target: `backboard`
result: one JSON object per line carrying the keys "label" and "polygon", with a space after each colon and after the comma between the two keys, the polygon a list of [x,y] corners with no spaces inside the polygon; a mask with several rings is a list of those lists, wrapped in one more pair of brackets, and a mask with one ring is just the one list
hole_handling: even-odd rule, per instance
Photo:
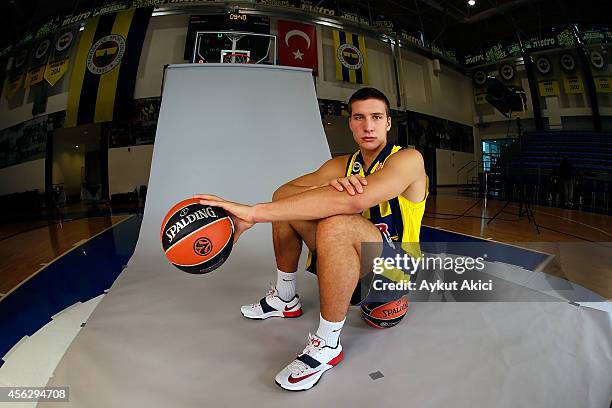
{"label": "backboard", "polygon": [[243,63],[276,65],[277,55],[276,35],[248,32],[226,31],[197,31],[196,35],[192,57],[192,61],[196,63]]}

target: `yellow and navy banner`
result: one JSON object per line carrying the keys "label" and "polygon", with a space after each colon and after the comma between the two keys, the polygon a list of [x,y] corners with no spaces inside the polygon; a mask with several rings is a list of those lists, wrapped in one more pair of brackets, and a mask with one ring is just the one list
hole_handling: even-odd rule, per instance
{"label": "yellow and navy banner", "polygon": [[12,67],[11,68],[8,77],[6,95],[5,95],[7,99],[11,99],[16,96],[19,90],[23,88],[23,82],[25,75],[26,68],[30,50],[26,49],[21,49],[16,52],[13,57]]}
{"label": "yellow and navy banner", "polygon": [[[0,69],[0,99],[1,97],[3,92],[5,80],[6,78],[6,70]],[[0,67],[4,66],[5,68],[7,65],[8,61],[8,57],[4,56],[0,56]]]}
{"label": "yellow and navy banner", "polygon": [[105,122],[122,117],[129,109],[129,105],[132,101],[139,60],[146,31],[152,12],[152,7],[133,9],[112,14],[99,15],[89,19],[80,39],[70,80],[70,85],[65,123],[64,127],[71,127],[83,124]]}
{"label": "yellow and navy banner", "polygon": [[354,34],[342,31],[333,30],[336,70],[336,79],[353,83],[362,84],[368,84],[368,73],[365,40],[364,36]]}
{"label": "yellow and navy banner", "polygon": [[600,77],[593,77],[594,81],[597,94],[598,93],[611,93],[612,91],[612,77],[608,76],[602,76]]}
{"label": "yellow and navy banner", "polygon": [[70,54],[76,41],[79,26],[78,24],[71,27],[60,31],[54,36],[52,54],[46,67],[44,77],[51,87],[53,86],[64,76],[68,69],[70,60]]}
{"label": "yellow and navy banner", "polygon": [[51,39],[47,37],[38,42],[34,48],[31,54],[30,66],[25,78],[24,87],[26,88],[43,81],[44,73],[51,49]]}
{"label": "yellow and navy banner", "polygon": [[486,98],[486,87],[476,86],[474,88],[474,93],[475,103],[478,105],[486,104],[487,103]]}
{"label": "yellow and navy banner", "polygon": [[540,81],[538,82],[539,88],[539,93],[541,97],[556,96],[558,96],[560,92],[559,91],[559,85],[558,81],[554,80],[548,80],[546,81]]}
{"label": "yellow and navy banner", "polygon": [[566,94],[580,94],[584,93],[584,88],[582,80],[580,76],[577,75],[573,76],[564,76],[564,90]]}

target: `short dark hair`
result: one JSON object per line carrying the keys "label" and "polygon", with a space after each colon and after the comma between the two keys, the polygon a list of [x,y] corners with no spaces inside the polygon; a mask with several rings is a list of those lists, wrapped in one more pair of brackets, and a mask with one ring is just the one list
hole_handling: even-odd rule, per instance
{"label": "short dark hair", "polygon": [[390,116],[390,104],[388,99],[383,92],[375,88],[370,87],[366,87],[358,90],[349,98],[348,104],[348,108],[349,116],[353,115],[352,114],[352,104],[354,101],[358,101],[370,99],[376,99],[384,102],[386,107],[386,112],[387,116]]}

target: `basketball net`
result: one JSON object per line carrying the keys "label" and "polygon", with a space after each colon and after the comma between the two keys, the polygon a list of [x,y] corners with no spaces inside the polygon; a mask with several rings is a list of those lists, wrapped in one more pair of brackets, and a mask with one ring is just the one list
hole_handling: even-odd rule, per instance
{"label": "basketball net", "polygon": [[250,61],[249,56],[248,54],[240,53],[227,53],[229,54],[224,54],[222,62],[227,63],[248,64]]}

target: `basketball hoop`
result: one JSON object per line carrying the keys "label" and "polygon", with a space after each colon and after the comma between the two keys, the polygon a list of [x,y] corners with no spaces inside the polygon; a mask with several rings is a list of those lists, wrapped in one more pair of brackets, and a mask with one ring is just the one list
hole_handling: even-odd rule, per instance
{"label": "basketball hoop", "polygon": [[253,64],[276,64],[276,35],[246,32],[210,31],[197,31],[192,57],[193,63],[213,63],[217,62],[224,63]]}
{"label": "basketball hoop", "polygon": [[225,53],[222,59],[222,63],[248,64],[250,61],[249,54],[245,53]]}

